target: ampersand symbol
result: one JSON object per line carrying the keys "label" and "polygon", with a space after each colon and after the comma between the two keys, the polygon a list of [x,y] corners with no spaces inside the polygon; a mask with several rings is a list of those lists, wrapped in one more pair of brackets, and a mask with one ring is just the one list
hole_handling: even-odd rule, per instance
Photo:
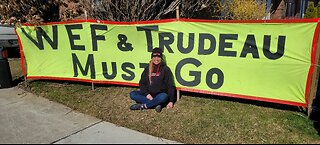
{"label": "ampersand symbol", "polygon": [[120,49],[122,51],[132,51],[133,49],[132,44],[130,43],[126,43],[127,39],[126,35],[120,34],[118,35],[118,39],[121,41],[117,43],[118,49]]}

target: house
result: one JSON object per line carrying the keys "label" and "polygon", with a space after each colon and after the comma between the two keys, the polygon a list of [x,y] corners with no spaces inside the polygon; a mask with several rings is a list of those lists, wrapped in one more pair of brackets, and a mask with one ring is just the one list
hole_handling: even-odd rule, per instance
{"label": "house", "polygon": [[315,6],[317,5],[320,0],[267,0],[267,8],[270,7],[270,19],[285,19],[300,18],[304,18],[304,14],[308,5],[308,3],[313,2],[314,2]]}

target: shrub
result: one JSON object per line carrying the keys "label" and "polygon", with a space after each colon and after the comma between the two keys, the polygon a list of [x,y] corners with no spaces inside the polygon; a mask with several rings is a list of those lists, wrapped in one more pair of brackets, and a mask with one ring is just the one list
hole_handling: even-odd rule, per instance
{"label": "shrub", "polygon": [[309,2],[309,3],[304,16],[306,18],[317,18],[318,17],[317,14],[318,16],[317,8],[315,7],[313,2]]}
{"label": "shrub", "polygon": [[224,4],[222,6],[223,14],[225,18],[225,19],[242,20],[255,20],[262,19],[267,14],[266,9],[266,2],[263,0],[226,0]]}
{"label": "shrub", "polygon": [[319,19],[320,15],[320,0],[317,5],[317,16]]}

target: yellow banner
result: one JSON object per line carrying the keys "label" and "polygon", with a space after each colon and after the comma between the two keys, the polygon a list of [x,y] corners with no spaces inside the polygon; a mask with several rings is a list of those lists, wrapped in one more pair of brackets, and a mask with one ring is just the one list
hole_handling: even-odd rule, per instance
{"label": "yellow banner", "polygon": [[20,40],[27,67],[27,78],[44,78],[66,80],[75,80],[100,83],[107,83],[137,85],[143,70],[150,60],[152,48],[157,47],[163,48],[166,62],[173,72],[176,86],[182,90],[237,97],[302,106],[306,106],[306,94],[310,70],[312,65],[313,41],[317,26],[317,21],[310,21],[294,23],[289,22],[281,23],[272,22],[264,23],[238,23],[210,21],[154,21],[139,23],[117,23],[100,21],[55,23],[38,26],[23,26],[16,29]]}

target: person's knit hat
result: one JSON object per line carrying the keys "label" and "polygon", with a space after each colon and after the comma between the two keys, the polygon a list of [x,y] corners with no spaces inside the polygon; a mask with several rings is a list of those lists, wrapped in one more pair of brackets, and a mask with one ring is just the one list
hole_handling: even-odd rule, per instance
{"label": "person's knit hat", "polygon": [[152,51],[151,58],[158,56],[159,57],[162,59],[162,51],[163,53],[162,49],[158,48],[154,48]]}

